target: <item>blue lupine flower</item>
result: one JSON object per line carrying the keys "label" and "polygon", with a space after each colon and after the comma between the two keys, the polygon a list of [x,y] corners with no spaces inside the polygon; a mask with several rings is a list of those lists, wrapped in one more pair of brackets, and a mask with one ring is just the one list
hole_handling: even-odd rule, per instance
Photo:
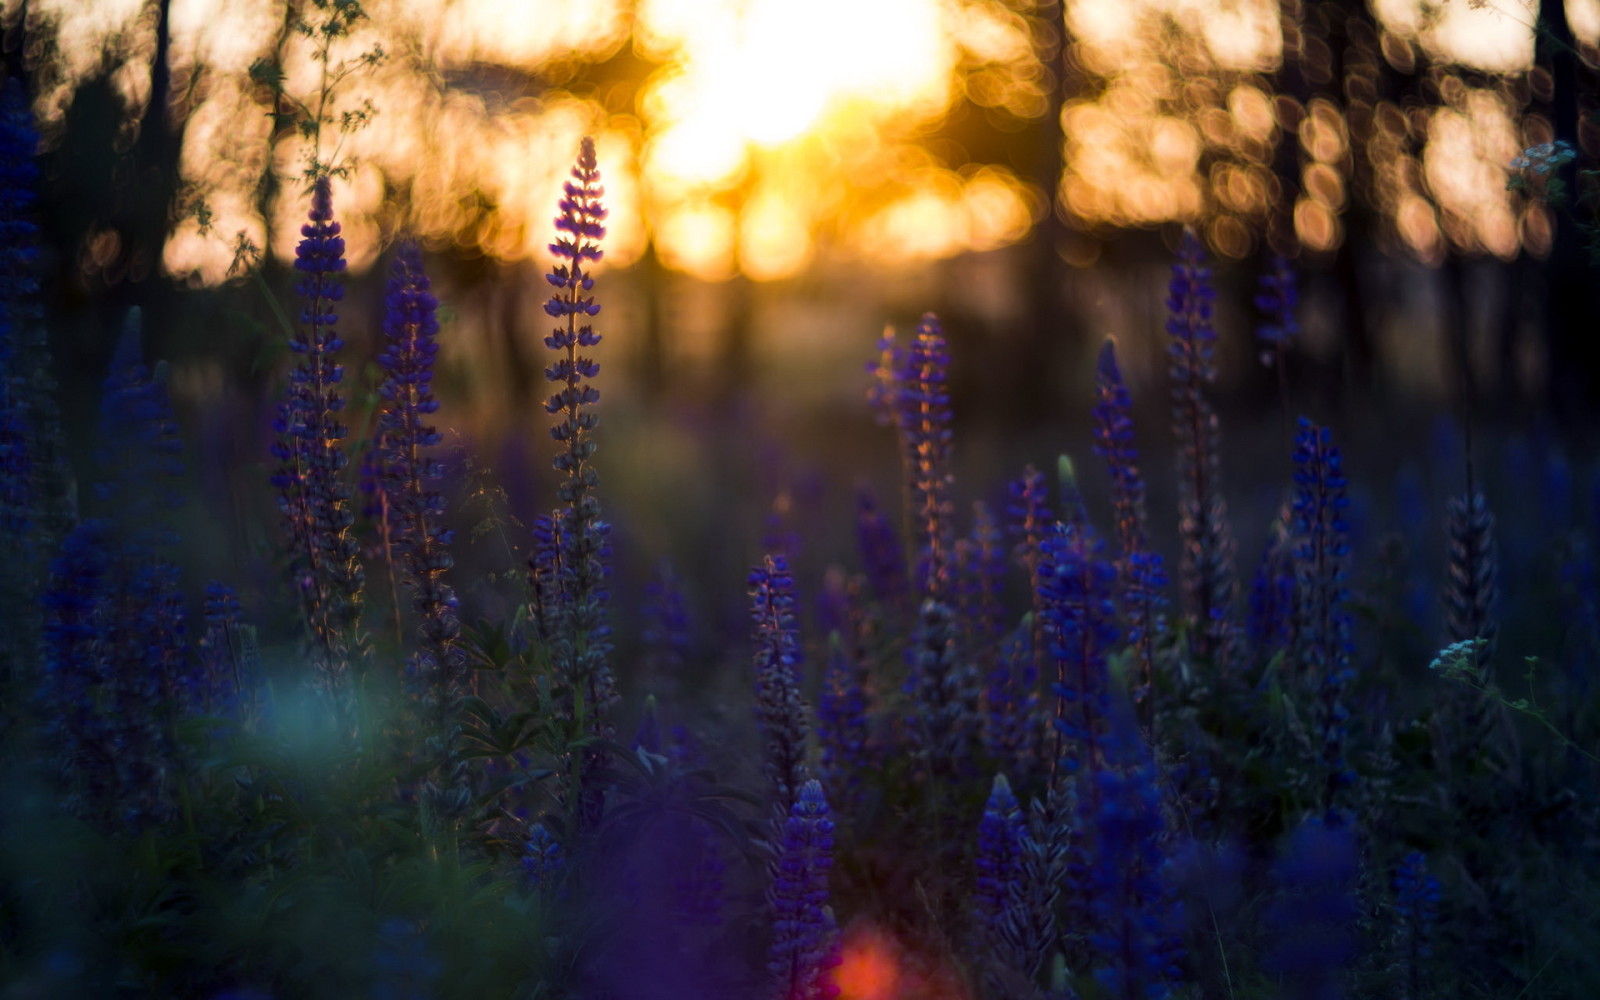
{"label": "blue lupine flower", "polygon": [[1008,553],[1003,545],[1000,530],[988,505],[981,500],[973,504],[973,530],[970,538],[963,540],[966,554],[961,563],[960,581],[963,610],[970,642],[980,651],[993,645],[1006,631],[1006,611],[1003,600]]}
{"label": "blue lupine flower", "polygon": [[1131,1000],[1155,1000],[1169,996],[1182,979],[1181,908],[1169,879],[1158,770],[1129,713],[1124,713],[1107,735],[1107,766],[1091,775],[1096,794],[1079,799],[1086,811],[1082,823],[1091,830],[1086,878],[1092,927],[1087,940],[1096,960],[1095,977],[1111,996]]}
{"label": "blue lupine flower", "polygon": [[425,704],[434,727],[444,728],[465,685],[466,658],[459,646],[460,626],[456,593],[443,576],[453,564],[449,549],[453,534],[443,523],[444,501],[434,484],[442,475],[442,465],[428,453],[443,439],[435,427],[425,421],[439,408],[431,389],[438,346],[437,299],[431,294],[417,244],[408,240],[399,245],[387,291],[384,325],[384,346],[379,360],[386,377],[379,391],[383,401],[378,419],[381,471],[393,546],[417,616],[420,645],[410,667],[419,690],[413,695]]}
{"label": "blue lupine flower", "polygon": [[995,760],[1018,769],[1029,767],[1037,750],[1038,695],[1036,690],[1038,676],[1032,647],[1033,617],[1030,613],[1001,647],[987,674],[984,696],[985,718],[983,734],[985,751]]}
{"label": "blue lupine flower", "polygon": [[1359,913],[1354,894],[1358,868],[1357,844],[1353,825],[1329,825],[1321,818],[1310,818],[1297,829],[1273,869],[1280,896],[1265,924],[1275,929],[1273,945],[1265,960],[1266,969],[1282,982],[1284,1000],[1338,1000],[1342,996],[1341,975],[1356,956],[1356,921]]}
{"label": "blue lupine flower", "polygon": [[857,547],[867,579],[876,598],[890,607],[903,607],[908,587],[904,551],[897,533],[890,520],[879,508],[876,499],[870,490],[862,486],[856,497],[856,533]]}
{"label": "blue lupine flower", "polygon": [[689,661],[692,651],[689,615],[682,580],[669,562],[663,559],[646,587],[642,612],[644,623],[641,637],[647,649],[654,668],[664,678],[675,678]]}
{"label": "blue lupine flower", "polygon": [[832,864],[833,830],[829,807],[819,781],[812,779],[801,786],[784,822],[782,838],[770,869],[772,879],[767,893],[774,929],[768,962],[777,1000],[830,1000],[839,993],[830,969],[837,964],[837,928],[829,905],[828,878]]}
{"label": "blue lupine flower", "polygon": [[916,703],[915,737],[920,753],[935,781],[947,780],[968,762],[983,723],[980,708],[982,681],[974,668],[960,656],[955,618],[948,607],[930,598],[922,606],[911,643],[911,670],[905,686]]}
{"label": "blue lupine flower", "polygon": [[1299,334],[1299,327],[1295,313],[1298,303],[1297,276],[1291,262],[1281,255],[1273,255],[1270,270],[1261,276],[1255,304],[1266,321],[1256,329],[1256,338],[1264,344],[1263,360],[1268,362]]}
{"label": "blue lupine flower", "polygon": [[1406,997],[1413,998],[1421,997],[1424,986],[1425,960],[1431,956],[1441,894],[1439,880],[1427,871],[1427,858],[1422,852],[1410,852],[1402,861],[1393,881],[1395,896],[1396,934],[1399,953],[1399,964],[1407,979]]}
{"label": "blue lupine flower", "polygon": [[1108,339],[1101,348],[1096,369],[1096,402],[1093,408],[1094,451],[1106,464],[1111,481],[1117,536],[1121,552],[1119,567],[1121,602],[1128,625],[1128,640],[1138,655],[1142,683],[1137,696],[1141,699],[1154,677],[1155,642],[1166,626],[1161,612],[1167,602],[1161,592],[1166,583],[1163,558],[1149,549],[1145,518],[1145,485],[1138,468],[1131,413],[1131,398],[1116,361],[1114,342]]}
{"label": "blue lupine flower", "polygon": [[575,690],[581,689],[596,732],[606,732],[604,716],[617,697],[610,665],[611,632],[605,618],[607,529],[595,492],[599,478],[591,462],[596,447],[593,439],[599,391],[589,382],[599,374],[599,363],[582,353],[602,341],[587,320],[601,311],[591,293],[594,282],[591,265],[603,257],[598,242],[605,236],[603,195],[593,139],[585,137],[559,206],[561,213],[556,219],[557,239],[549,248],[557,259],[546,279],[558,291],[546,302],[545,311],[559,323],[545,339],[545,345],[559,356],[545,371],[546,379],[560,387],[545,403],[546,412],[557,418],[550,435],[563,447],[552,463],[563,478],[556,491],[566,507],[560,514],[561,576],[560,627],[551,635],[552,657],[559,675]]}
{"label": "blue lupine flower", "polygon": [[948,594],[953,553],[954,509],[949,495],[951,480],[950,455],[953,432],[947,380],[950,357],[938,318],[931,313],[923,315],[909,349],[906,378],[899,397],[904,443],[912,471],[911,491],[917,560],[917,588],[925,599],[944,599]]}
{"label": "blue lupine flower", "polygon": [[1041,547],[1040,591],[1056,676],[1052,689],[1058,700],[1054,719],[1056,758],[1072,771],[1094,771],[1103,763],[1104,743],[1110,724],[1111,696],[1108,677],[1108,655],[1120,638],[1112,595],[1116,576],[1114,567],[1102,557],[1102,544],[1086,524],[1074,529],[1058,522],[1054,531],[1045,537]]}
{"label": "blue lupine flower", "polygon": [[1220,488],[1220,455],[1217,418],[1203,392],[1216,378],[1214,355],[1216,334],[1211,322],[1215,292],[1210,283],[1210,271],[1202,265],[1202,246],[1192,231],[1185,231],[1174,266],[1167,302],[1174,431],[1179,444],[1178,476],[1181,550],[1180,571],[1184,608],[1191,627],[1192,649],[1196,656],[1213,660],[1225,670],[1233,649],[1232,605],[1234,598],[1233,541]]}
{"label": "blue lupine flower", "polygon": [[1265,663],[1276,651],[1288,648],[1296,631],[1296,584],[1294,546],[1287,527],[1281,520],[1275,520],[1252,579],[1246,628],[1247,635],[1259,659]]}
{"label": "blue lupine flower", "polygon": [[1345,605],[1347,598],[1345,563],[1349,550],[1344,512],[1347,502],[1339,450],[1331,442],[1329,431],[1302,417],[1296,438],[1293,512],[1295,532],[1298,621],[1297,635],[1302,676],[1318,690],[1317,720],[1322,741],[1321,756],[1326,784],[1324,806],[1332,810],[1337,792],[1353,782],[1354,776],[1343,758],[1348,712],[1341,699],[1350,679],[1351,623]]}
{"label": "blue lupine flower", "polygon": [[543,823],[535,823],[530,830],[521,861],[524,876],[530,888],[536,892],[549,892],[562,876],[566,866],[566,854],[562,846]]}
{"label": "blue lupine flower", "polygon": [[756,715],[763,743],[763,770],[772,783],[775,801],[786,814],[808,776],[805,763],[808,728],[799,688],[801,646],[794,611],[793,582],[784,556],[767,556],[763,564],[753,569],[748,579],[755,639]]}
{"label": "blue lupine flower", "polygon": [[354,720],[347,673],[351,639],[360,611],[363,579],[358,546],[351,529],[354,519],[349,491],[343,472],[349,459],[341,443],[347,432],[339,417],[345,402],[338,389],[345,372],[337,357],[344,344],[337,332],[335,304],[344,296],[340,277],[346,268],[340,224],[334,220],[329,179],[323,175],[314,182],[311,210],[296,252],[295,268],[301,276],[296,288],[303,306],[289,346],[296,359],[285,401],[280,405],[274,427],[279,435],[272,452],[281,464],[273,477],[289,538],[301,600],[314,644],[318,685],[331,700],[341,728],[353,732]]}
{"label": "blue lupine flower", "polygon": [[820,774],[828,785],[847,794],[857,786],[870,761],[867,681],[871,662],[845,643],[836,632],[830,637],[828,659],[816,708]]}
{"label": "blue lupine flower", "polygon": [[1004,775],[995,776],[979,827],[977,852],[975,860],[976,876],[973,909],[985,939],[992,939],[998,934],[1021,878],[1022,854],[1026,828],[1019,805]]}

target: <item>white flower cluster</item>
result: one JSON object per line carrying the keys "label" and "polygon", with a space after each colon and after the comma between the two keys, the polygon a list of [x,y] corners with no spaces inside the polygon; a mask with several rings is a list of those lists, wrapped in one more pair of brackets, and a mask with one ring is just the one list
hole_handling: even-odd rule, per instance
{"label": "white flower cluster", "polygon": [[1563,139],[1530,147],[1510,162],[1513,170],[1529,170],[1538,175],[1548,175],[1560,167],[1576,159],[1576,152],[1573,146]]}

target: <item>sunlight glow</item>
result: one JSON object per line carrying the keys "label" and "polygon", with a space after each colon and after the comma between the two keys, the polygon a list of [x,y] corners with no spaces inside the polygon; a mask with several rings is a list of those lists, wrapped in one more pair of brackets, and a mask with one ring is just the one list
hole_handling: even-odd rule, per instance
{"label": "sunlight glow", "polygon": [[899,972],[895,962],[893,942],[880,932],[867,928],[851,931],[842,946],[842,961],[836,971],[836,982],[840,989],[840,1000],[893,1000],[898,994]]}

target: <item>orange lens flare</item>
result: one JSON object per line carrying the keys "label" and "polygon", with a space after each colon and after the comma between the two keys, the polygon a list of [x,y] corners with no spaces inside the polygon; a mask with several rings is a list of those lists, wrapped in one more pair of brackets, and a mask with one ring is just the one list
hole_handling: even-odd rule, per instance
{"label": "orange lens flare", "polygon": [[896,1000],[900,977],[895,958],[896,947],[892,940],[877,930],[868,928],[848,934],[842,948],[842,961],[836,972],[836,981],[841,991],[839,1000]]}

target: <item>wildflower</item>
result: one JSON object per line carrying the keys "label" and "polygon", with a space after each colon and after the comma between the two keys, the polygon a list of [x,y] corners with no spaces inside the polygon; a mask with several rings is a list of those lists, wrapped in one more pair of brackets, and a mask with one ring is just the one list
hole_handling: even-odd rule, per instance
{"label": "wildflower", "polygon": [[1209,270],[1202,265],[1202,247],[1192,231],[1185,230],[1169,287],[1167,330],[1171,339],[1169,350],[1174,429],[1179,445],[1180,576],[1185,613],[1191,624],[1193,653],[1225,668],[1232,651],[1233,555],[1234,544],[1219,486],[1220,456],[1217,418],[1202,390],[1216,379],[1214,356],[1216,334],[1212,324],[1214,293]]}
{"label": "wildflower", "polygon": [[289,346],[297,360],[274,426],[279,435],[272,452],[281,464],[273,477],[291,546],[302,605],[314,644],[318,686],[331,699],[341,728],[353,732],[354,720],[349,677],[350,642],[360,614],[363,576],[353,532],[349,492],[343,473],[349,459],[341,444],[347,432],[338,416],[345,403],[338,390],[345,371],[336,359],[344,343],[337,333],[335,305],[343,296],[340,278],[346,267],[340,224],[334,220],[329,179],[323,175],[314,182],[311,211],[296,252],[295,268],[301,275],[297,288],[303,306]]}
{"label": "wildflower", "polygon": [[1137,465],[1137,452],[1134,446],[1130,396],[1116,361],[1114,342],[1108,339],[1101,348],[1096,368],[1096,402],[1093,408],[1095,452],[1105,463],[1111,479],[1117,536],[1122,558],[1118,565],[1121,603],[1128,626],[1128,640],[1135,649],[1142,677],[1140,698],[1154,680],[1155,640],[1166,628],[1161,612],[1166,602],[1160,591],[1166,586],[1164,565],[1160,555],[1150,551],[1146,533],[1145,486]]}
{"label": "wildflower", "polygon": [[1404,857],[1392,882],[1396,923],[1395,933],[1401,968],[1407,977],[1406,996],[1415,999],[1423,994],[1424,961],[1431,957],[1441,892],[1439,880],[1427,871],[1427,856],[1420,852],[1410,852]]}
{"label": "wildflower", "polygon": [[994,934],[1011,903],[1021,872],[1021,859],[1026,829],[1019,805],[1004,775],[995,775],[979,828],[976,862],[977,873],[973,906],[981,931],[986,938]]}
{"label": "wildflower", "polygon": [[1090,776],[1097,793],[1081,800],[1088,809],[1083,821],[1090,830],[1091,846],[1086,881],[1092,929],[1087,941],[1096,959],[1095,977],[1110,996],[1156,1000],[1172,995],[1174,986],[1182,980],[1181,909],[1169,880],[1157,768],[1127,712],[1111,728],[1106,747],[1108,765]]}
{"label": "wildflower", "polygon": [[1549,175],[1577,158],[1577,152],[1571,144],[1564,140],[1556,140],[1529,147],[1511,161],[1511,169],[1522,171],[1529,171],[1538,176]]}
{"label": "wildflower", "polygon": [[1263,346],[1263,363],[1272,364],[1287,344],[1295,339],[1300,331],[1295,313],[1298,302],[1297,276],[1290,261],[1281,255],[1273,255],[1269,270],[1261,277],[1255,304],[1267,321],[1256,328],[1256,336]]}
{"label": "wildflower", "polygon": [[861,487],[856,494],[856,540],[865,573],[874,595],[878,600],[893,607],[903,607],[908,586],[903,548],[895,530],[889,519],[879,508],[875,497],[869,489]]}
{"label": "wildflower", "polygon": [[827,663],[817,704],[817,727],[820,752],[820,774],[829,786],[848,792],[858,785],[869,763],[868,744],[870,738],[867,685],[871,662],[866,655],[846,645],[837,632],[830,635]]}
{"label": "wildflower", "polygon": [[1100,541],[1085,524],[1075,530],[1060,523],[1042,542],[1041,593],[1051,650],[1056,666],[1056,678],[1052,688],[1057,698],[1054,722],[1056,759],[1071,772],[1096,770],[1103,762],[1103,744],[1110,722],[1108,655],[1119,637],[1112,597],[1116,570],[1102,558]]}
{"label": "wildflower", "polygon": [[1355,959],[1357,908],[1354,895],[1358,861],[1354,827],[1347,825],[1329,825],[1321,817],[1303,821],[1273,868],[1280,897],[1267,917],[1267,925],[1275,929],[1274,945],[1265,960],[1266,968],[1283,982],[1282,996],[1290,1000],[1335,1000],[1342,995],[1340,974]]}
{"label": "wildflower", "polygon": [[918,589],[925,599],[944,600],[948,595],[953,547],[953,505],[948,494],[953,477],[950,470],[951,414],[946,384],[950,358],[939,319],[930,312],[920,322],[908,352],[906,380],[901,387],[899,402],[904,442],[912,470],[912,498]]}
{"label": "wildflower", "polygon": [[380,389],[383,402],[378,421],[382,480],[395,551],[418,618],[419,647],[410,664],[414,680],[422,686],[415,696],[427,706],[434,729],[444,729],[465,686],[466,659],[459,645],[460,627],[456,594],[443,575],[453,566],[449,550],[453,533],[443,525],[444,502],[440,492],[430,485],[442,476],[442,465],[427,453],[443,439],[435,427],[425,422],[439,408],[431,387],[438,348],[436,306],[416,243],[407,241],[399,246],[388,287],[384,323],[385,344],[379,360],[387,376]]}
{"label": "wildflower", "polygon": [[793,584],[784,556],[770,556],[749,575],[749,591],[755,630],[756,715],[763,742],[763,769],[772,785],[779,808],[786,814],[808,776],[805,763],[808,728],[799,688],[800,643],[794,612]]}
{"label": "wildflower", "polygon": [[954,616],[948,607],[930,598],[923,603],[911,644],[911,671],[906,685],[918,707],[917,739],[920,752],[936,782],[947,779],[969,756],[969,751],[981,724],[979,679],[975,671],[963,661],[959,653]]}
{"label": "wildflower", "polygon": [[1349,714],[1341,699],[1350,679],[1351,625],[1345,605],[1348,594],[1345,588],[1348,526],[1344,513],[1348,503],[1339,450],[1331,444],[1329,430],[1301,417],[1294,458],[1296,491],[1292,506],[1296,539],[1297,629],[1302,675],[1318,689],[1317,718],[1322,740],[1321,759],[1326,781],[1325,806],[1331,809],[1337,792],[1354,781],[1354,775],[1344,760],[1345,723]]}
{"label": "wildflower", "polygon": [[536,892],[547,892],[552,889],[562,875],[566,867],[566,858],[564,849],[543,822],[533,824],[524,847],[524,853],[521,862],[524,877],[529,887]]}
{"label": "wildflower", "polygon": [[838,931],[828,902],[828,874],[832,864],[833,830],[829,807],[819,781],[812,779],[801,786],[785,821],[778,853],[770,867],[772,879],[767,896],[773,917],[774,932],[767,967],[774,981],[774,1000],[830,1000],[840,992],[832,980],[831,967],[837,964]]}
{"label": "wildflower", "polygon": [[605,620],[605,561],[609,528],[601,518],[595,491],[599,478],[591,463],[599,391],[589,382],[599,374],[599,364],[581,351],[599,345],[601,338],[587,321],[601,310],[590,293],[595,282],[589,267],[603,257],[598,242],[604,237],[606,212],[599,199],[603,196],[593,139],[585,137],[559,206],[562,214],[554,221],[559,234],[550,249],[557,259],[546,279],[558,291],[545,304],[545,311],[559,323],[545,339],[545,346],[559,354],[557,360],[545,370],[546,379],[560,387],[546,400],[546,412],[557,418],[550,435],[562,446],[552,465],[564,477],[556,490],[565,507],[559,517],[561,554],[559,627],[551,634],[552,656],[558,672],[574,690],[581,690],[597,732],[605,733],[604,716],[616,698],[610,664],[610,629]]}

